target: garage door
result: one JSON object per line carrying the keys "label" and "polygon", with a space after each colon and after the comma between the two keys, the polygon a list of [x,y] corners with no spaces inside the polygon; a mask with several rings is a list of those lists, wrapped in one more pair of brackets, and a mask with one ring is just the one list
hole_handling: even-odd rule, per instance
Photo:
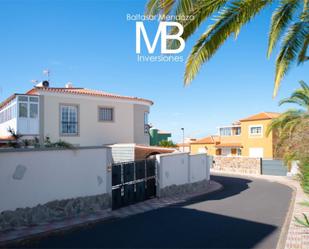
{"label": "garage door", "polygon": [[264,153],[262,152],[264,152],[263,148],[249,148],[249,156],[252,157],[258,157],[262,158]]}

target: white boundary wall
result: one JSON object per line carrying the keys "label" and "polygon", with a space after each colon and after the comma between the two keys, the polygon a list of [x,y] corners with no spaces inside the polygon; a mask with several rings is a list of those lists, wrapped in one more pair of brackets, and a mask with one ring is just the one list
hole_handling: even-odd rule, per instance
{"label": "white boundary wall", "polygon": [[210,179],[210,168],[212,159],[205,154],[201,154],[191,155],[186,152],[181,152],[179,153],[173,153],[157,155],[157,165],[158,183],[160,189],[170,186],[175,185],[180,185],[197,182]]}
{"label": "white boundary wall", "polygon": [[108,167],[111,163],[111,153],[110,148],[103,147],[87,148],[80,148],[72,150],[57,149],[32,149],[15,151],[11,150],[5,151],[0,151],[0,212],[6,210],[15,210],[16,208],[33,207],[39,204],[43,204],[50,201],[110,193],[111,189],[111,177],[108,171]]}

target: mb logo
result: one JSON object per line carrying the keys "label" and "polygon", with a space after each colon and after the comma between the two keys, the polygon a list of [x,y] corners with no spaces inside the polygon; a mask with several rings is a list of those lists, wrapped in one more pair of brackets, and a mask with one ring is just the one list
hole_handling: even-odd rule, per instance
{"label": "mb logo", "polygon": [[[144,40],[145,43],[149,54],[153,54],[154,52],[160,36],[161,38],[161,53],[164,54],[176,54],[182,52],[185,47],[185,43],[183,39],[181,36],[183,32],[183,27],[180,23],[176,22],[160,22],[158,29],[153,42],[151,45],[143,22],[136,22],[136,53],[139,54],[141,53],[141,35],[143,36]],[[178,40],[180,45],[178,48],[172,49],[168,49],[167,46],[167,41],[169,40]],[[174,34],[168,34],[167,29],[169,27],[177,27],[178,31],[178,33]]]}

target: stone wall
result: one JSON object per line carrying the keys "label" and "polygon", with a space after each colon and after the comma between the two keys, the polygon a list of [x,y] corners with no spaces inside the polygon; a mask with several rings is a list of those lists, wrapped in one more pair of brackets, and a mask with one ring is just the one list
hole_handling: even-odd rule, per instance
{"label": "stone wall", "polygon": [[166,187],[162,189],[160,189],[160,197],[168,197],[186,194],[192,193],[196,193],[204,191],[207,189],[209,182],[208,180],[202,180],[202,181],[191,183],[184,184],[180,185],[171,185]]}
{"label": "stone wall", "polygon": [[111,207],[111,199],[109,194],[102,194],[99,195],[84,197],[75,198],[63,200],[57,200],[46,203],[42,205],[40,204],[34,207],[30,208],[18,208],[14,211],[4,211],[0,213],[0,231],[4,231],[18,227],[38,224],[48,222],[55,221],[82,215],[94,213]]}
{"label": "stone wall", "polygon": [[216,170],[226,172],[230,172],[244,174],[255,174],[260,175],[261,173],[261,160],[260,158],[240,157],[235,157],[217,156],[212,157],[214,161],[213,165],[213,169]]}

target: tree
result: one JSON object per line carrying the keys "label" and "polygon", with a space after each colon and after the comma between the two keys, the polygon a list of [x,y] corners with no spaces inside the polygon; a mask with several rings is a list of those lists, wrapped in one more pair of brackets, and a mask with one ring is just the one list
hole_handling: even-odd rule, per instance
{"label": "tree", "polygon": [[271,123],[267,129],[267,134],[270,134],[271,131],[275,131],[278,137],[278,141],[276,150],[282,152],[279,154],[284,154],[286,161],[293,160],[300,160],[300,169],[302,185],[305,192],[309,193],[309,87],[304,81],[300,81],[301,87],[293,92],[290,97],[284,99],[279,102],[279,105],[290,103],[298,105],[300,107],[297,109],[291,109],[283,113],[275,119],[273,119]]}
{"label": "tree", "polygon": [[[163,16],[169,14],[174,14],[178,16],[191,16],[195,18],[179,18],[184,30],[182,37],[186,40],[195,32],[208,17],[215,15],[215,21],[199,38],[192,49],[186,63],[184,78],[184,82],[186,85],[191,83],[199,71],[202,64],[211,59],[212,57],[228,38],[234,35],[236,40],[242,27],[252,19],[265,8],[273,3],[273,0],[149,0],[147,6],[146,14],[151,15],[155,15],[162,14]],[[283,38],[276,61],[276,65],[273,96],[276,96],[281,81],[295,60],[299,64],[308,60],[307,51],[309,40],[309,0],[280,0],[276,9],[273,13],[271,20],[270,31],[268,38],[268,44],[267,57],[270,57],[279,40]],[[178,47],[178,41],[168,44],[172,47]],[[177,30],[172,28],[171,33],[177,32]]]}
{"label": "tree", "polygon": [[176,144],[172,141],[167,140],[163,140],[159,142],[159,146],[164,147],[176,147]]}

